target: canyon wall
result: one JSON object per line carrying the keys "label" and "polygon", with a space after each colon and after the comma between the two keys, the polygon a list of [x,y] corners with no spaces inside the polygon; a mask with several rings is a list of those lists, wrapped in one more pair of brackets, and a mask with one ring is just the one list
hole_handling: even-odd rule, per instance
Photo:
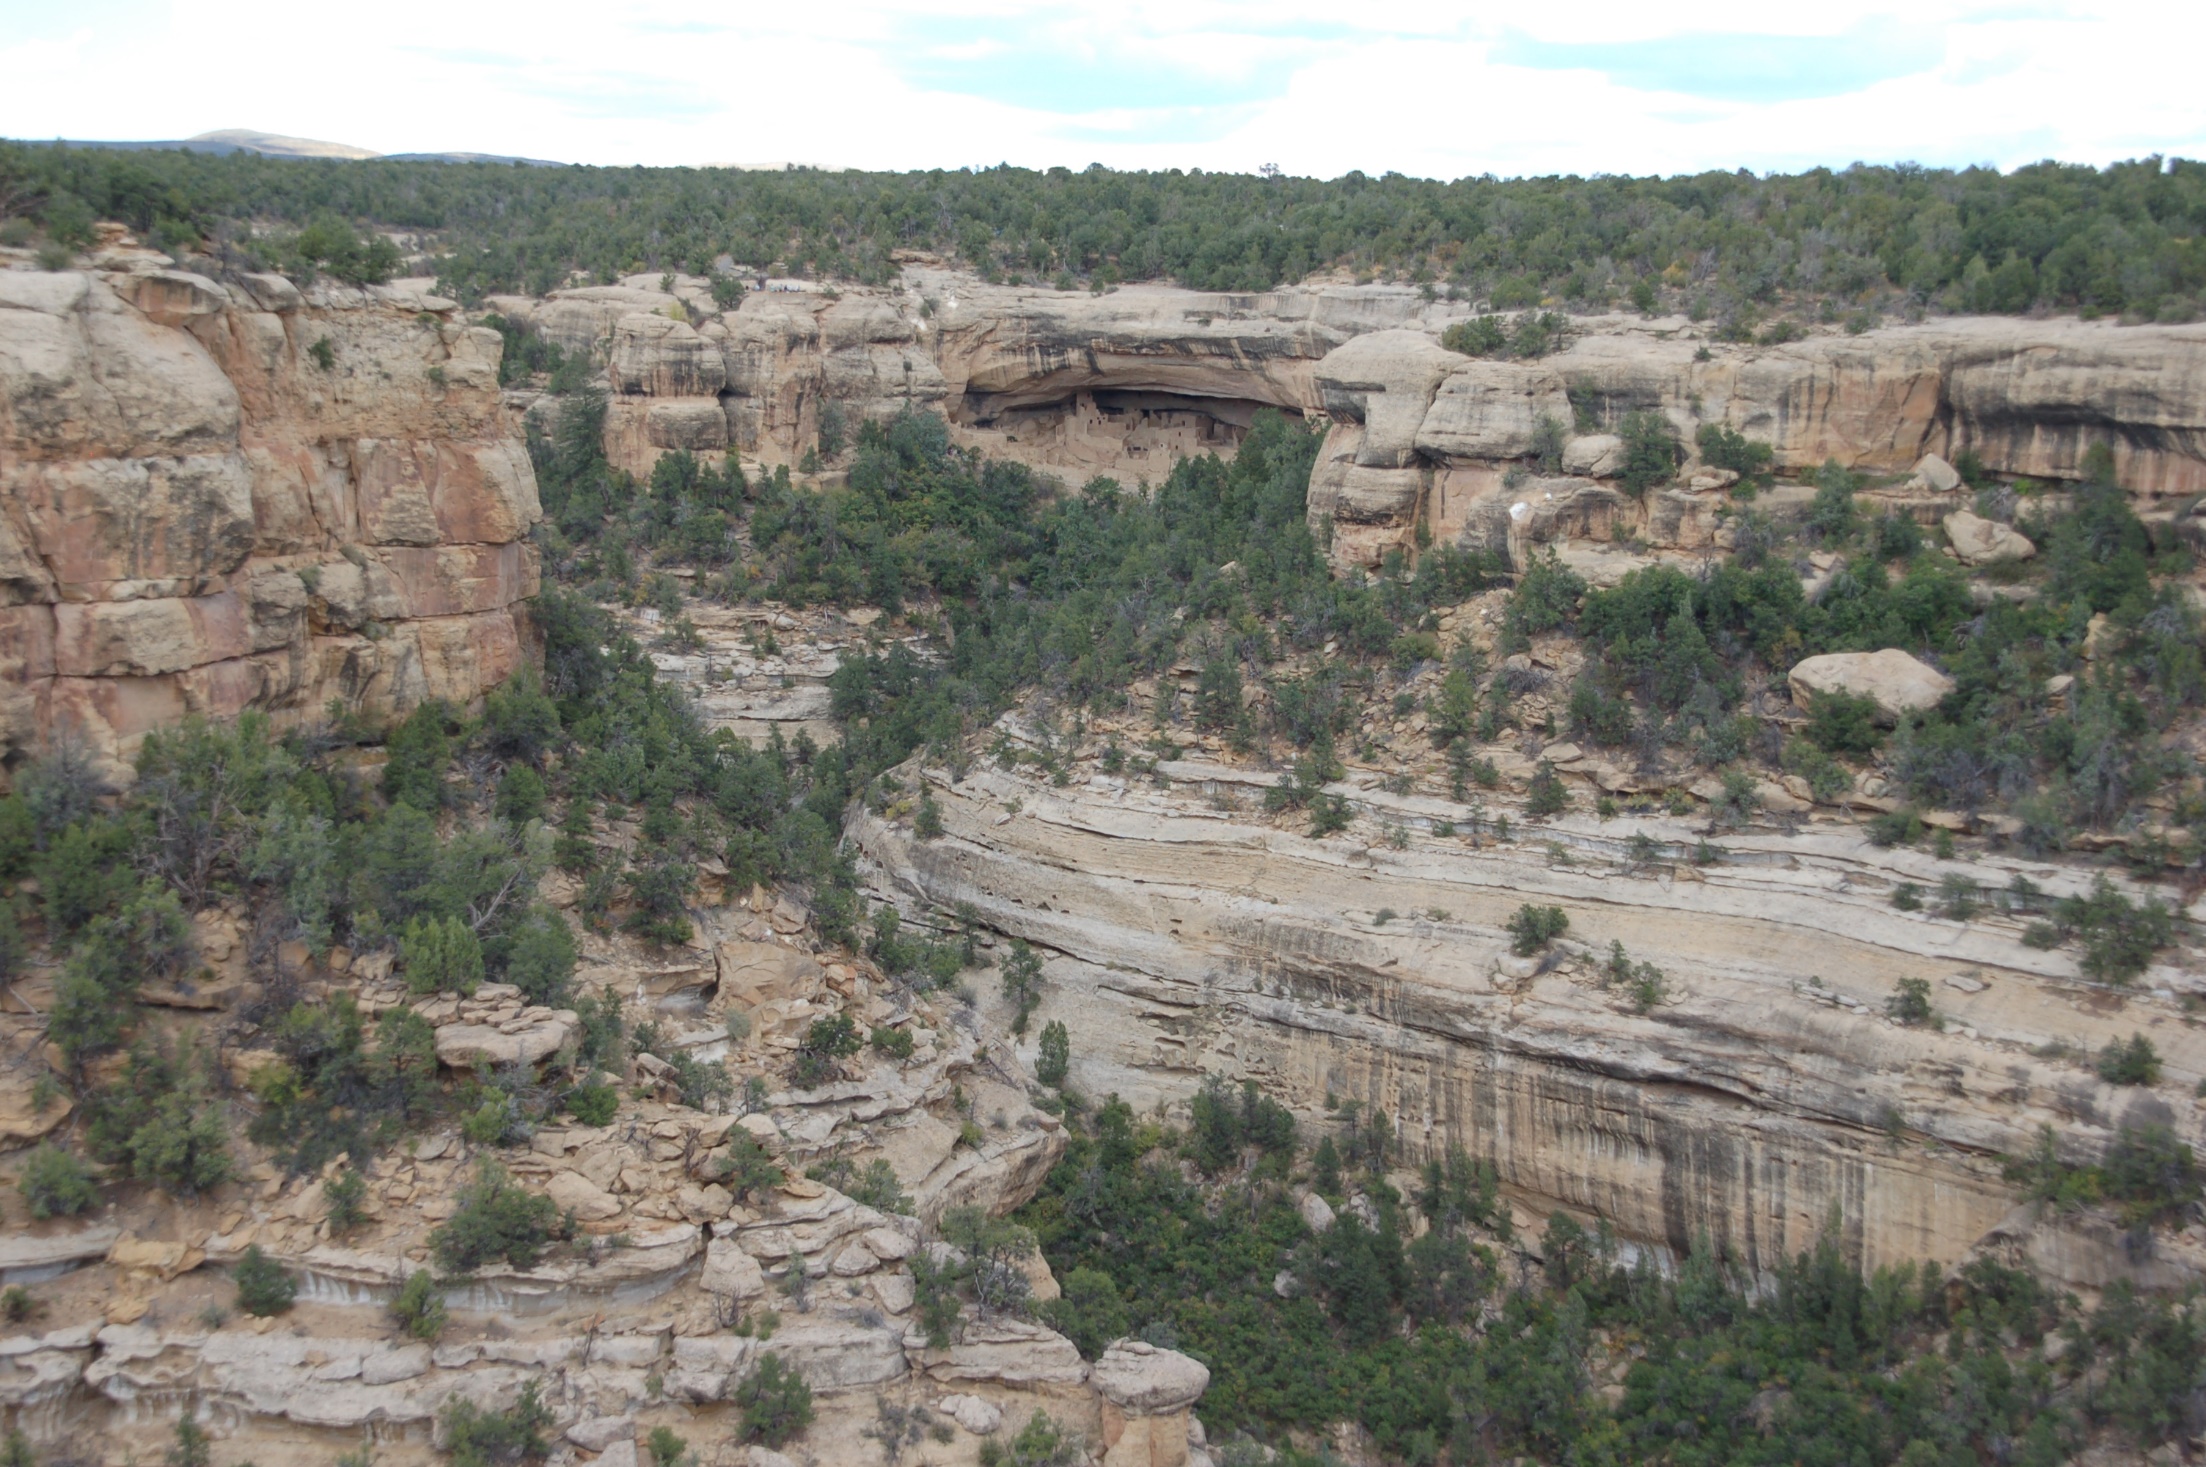
{"label": "canyon wall", "polygon": [[[1143,284],[1098,295],[996,285],[915,262],[886,290],[773,281],[722,310],[700,278],[647,277],[490,304],[602,369],[612,399],[606,446],[614,461],[639,474],[674,447],[793,466],[822,441],[911,406],[942,412],[960,441],[1077,483],[1096,473],[1154,483],[1182,454],[1233,453],[1256,411],[1270,406],[1332,425],[1311,489],[1312,521],[1330,520],[1337,564],[1369,566],[1423,528],[1443,543],[1523,540],[1509,507],[1563,497],[1654,543],[1706,543],[1708,509],[1676,496],[1642,505],[1614,499],[1616,429],[1632,411],[1664,414],[1690,449],[1700,425],[1715,422],[1772,446],[1780,472],[1807,472],[1829,459],[1870,475],[1903,473],[1924,456],[1975,453],[1991,471],[2058,481],[2080,478],[2088,449],[2106,443],[2123,485],[2169,514],[2206,491],[2206,326],[2134,326],[2069,319],[1951,318],[1849,335],[1832,326],[1780,345],[1725,343],[1686,318],[1572,317],[1562,351],[1534,360],[1477,359],[1442,349],[1439,335],[1470,309],[1402,286],[1330,284],[1235,296]],[[1501,482],[1527,466],[1540,420],[1553,417],[1572,438],[1560,483],[1524,496]]]}
{"label": "canyon wall", "polygon": [[914,264],[887,290],[773,281],[722,310],[699,278],[635,276],[618,285],[564,289],[544,299],[493,297],[491,307],[602,369],[611,402],[606,449],[615,462],[641,475],[664,451],[733,452],[762,465],[797,464],[838,417],[846,437],[865,418],[882,419],[910,406],[942,412],[961,442],[1077,482],[1097,472],[1155,482],[1183,455],[1233,451],[1257,411],[1268,406],[1302,416],[1320,408],[1313,370],[1326,353],[1363,332],[1440,319],[1442,308],[1401,287],[1340,285],[1237,295],[1131,285],[1100,295],[988,284],[941,269]]}
{"label": "canyon wall", "polygon": [[[1600,318],[1554,355],[1530,361],[1479,360],[1443,350],[1428,332],[1376,331],[1347,343],[1319,363],[1315,374],[1332,426],[1311,483],[1310,516],[1333,522],[1335,563],[1373,565],[1390,549],[1409,545],[1420,522],[1439,540],[1495,544],[1524,536],[1523,515],[1564,497],[1655,544],[1694,543],[1677,523],[1696,519],[1688,466],[1683,489],[1628,503],[1614,488],[1623,461],[1615,431],[1631,412],[1661,413],[1690,449],[1702,425],[1718,424],[1771,446],[1778,471],[1799,474],[1830,460],[1871,476],[1903,473],[1926,455],[1976,454],[1989,471],[2058,481],[2082,478],[2085,454],[2102,442],[2113,451],[2117,478],[2149,513],[2188,513],[2206,488],[2206,327],[1964,317],[1849,336],[1832,332],[1768,348],[1705,342],[1686,322]],[[1543,418],[1566,429],[1562,474],[1551,482],[1502,482],[1529,460]]]}
{"label": "canyon wall", "polygon": [[[1704,1236],[1763,1271],[1838,1220],[1848,1252],[1870,1266],[1924,1257],[1952,1264],[1982,1245],[2034,1252],[2055,1277],[2092,1288],[2126,1268],[2119,1250],[2062,1247],[2038,1234],[1999,1165],[2051,1125],[2072,1159],[2095,1158],[2123,1124],[2170,1123],[2194,1146],[2206,1141],[2191,1090],[2206,1073],[2206,1038],[2181,1015],[2206,978],[2178,951],[2126,994],[2074,981],[2074,956],[2025,947],[2019,918],[1956,923],[1892,910],[1897,883],[1936,884],[1938,863],[1925,853],[1877,847],[1846,823],[1728,837],[1713,865],[1693,860],[1700,825],[1668,816],[1567,816],[1496,840],[1490,821],[1516,802],[1386,794],[1369,775],[1331,786],[1360,817],[1348,833],[1316,840],[1272,824],[1257,809],[1275,775],[1193,757],[1138,783],[1081,768],[1068,787],[1020,771],[930,772],[946,835],[921,841],[902,823],[861,811],[849,825],[879,898],[899,902],[914,921],[968,902],[992,928],[1032,940],[1049,955],[1041,1020],[1063,1020],[1073,1040],[1072,1088],[1087,1096],[1120,1095],[1142,1108],[1182,1105],[1207,1074],[1255,1080],[1321,1131],[1338,1125],[1334,1102],[1352,1100],[1392,1117],[1410,1167],[1455,1146],[1490,1160],[1533,1230],[1555,1206],[1610,1221],[1623,1239],[1680,1255]],[[2164,1085],[2131,1089],[2103,1085],[2077,1057],[2134,1031],[2149,1033],[2167,1061]],[[1560,906],[1570,917],[1569,940],[1546,956],[1515,957],[1505,922],[1522,902]],[[1604,981],[1611,941],[1666,973],[1660,999],[1643,1007],[1625,985]],[[1904,1027],[1884,1012],[1899,979],[1928,980],[1943,1027]],[[1996,885],[2019,871],[2051,890],[2085,889],[2085,872],[1987,856],[1977,878]]]}
{"label": "canyon wall", "polygon": [[540,517],[533,470],[497,390],[500,337],[464,323],[451,301],[325,285],[302,291],[278,275],[248,275],[227,286],[121,244],[103,252],[89,272],[0,271],[0,760],[16,763],[57,731],[74,732],[119,777],[144,734],[195,713],[221,718],[256,708],[284,720],[318,715],[333,698],[369,715],[403,710],[429,697],[468,701],[521,665],[526,634],[518,612],[539,581],[527,530]]}

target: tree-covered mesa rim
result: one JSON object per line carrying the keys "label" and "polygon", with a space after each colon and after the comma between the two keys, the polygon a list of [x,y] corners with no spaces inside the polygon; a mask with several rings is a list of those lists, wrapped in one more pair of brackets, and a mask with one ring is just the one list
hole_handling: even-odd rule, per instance
{"label": "tree-covered mesa rim", "polygon": [[[2206,279],[2206,164],[2155,156],[2097,167],[2046,162],[2012,170],[1860,166],[1761,176],[1742,170],[1666,178],[1613,176],[1435,180],[1353,173],[1331,180],[1220,173],[1004,168],[915,172],[568,167],[392,160],[302,160],[0,143],[0,229],[12,245],[86,246],[96,220],[118,220],[166,249],[208,251],[371,280],[405,267],[436,274],[464,300],[647,272],[778,272],[884,284],[898,273],[898,252],[927,252],[993,279],[1102,289],[1121,281],[1170,280],[1198,289],[1260,292],[1328,271],[1421,284],[1508,310],[1544,303],[1703,311],[1722,319],[1828,302],[1836,309],[1900,302],[1987,313],[2052,309],[2192,320]],[[373,243],[386,230],[409,238],[413,264]]]}

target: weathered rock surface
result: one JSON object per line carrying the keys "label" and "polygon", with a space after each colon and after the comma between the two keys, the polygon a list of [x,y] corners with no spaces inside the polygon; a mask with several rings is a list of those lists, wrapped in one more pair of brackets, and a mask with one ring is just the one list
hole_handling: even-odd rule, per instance
{"label": "weathered rock surface", "polygon": [[1092,1380],[1102,1397],[1131,1415],[1157,1415],[1186,1409],[1198,1401],[1210,1381],[1209,1369],[1188,1356],[1138,1340],[1121,1340],[1111,1345],[1092,1368]]}
{"label": "weathered rock surface", "polygon": [[[2114,450],[2120,482],[2146,499],[2186,497],[2206,488],[2206,415],[2198,407],[2206,380],[2206,328],[1961,317],[1851,336],[1824,334],[1779,347],[1731,347],[1692,340],[1674,324],[1598,318],[1575,324],[1581,334],[1554,356],[1532,361],[1490,361],[1440,354],[1424,330],[1379,331],[1347,343],[1316,365],[1317,382],[1388,384],[1386,427],[1369,426],[1370,397],[1327,389],[1324,404],[1336,426],[1313,476],[1309,514],[1353,527],[1333,542],[1338,564],[1373,564],[1389,549],[1405,546],[1420,521],[1440,539],[1500,544],[1471,509],[1501,489],[1497,479],[1448,485],[1447,475],[1524,460],[1543,418],[1563,430],[1590,417],[1601,428],[1564,446],[1565,471],[1605,478],[1622,470],[1621,446],[1610,431],[1629,413],[1650,410],[1665,416],[1689,448],[1702,424],[1717,423],[1771,445],[1779,470],[1807,471],[1829,459],[1871,474],[1912,470],[1907,487],[1934,500],[1960,492],[1960,477],[1943,455],[1969,450],[1996,473],[2078,479],[2087,449],[2102,441]],[[1414,431],[1414,461],[1398,454],[1393,416],[1421,396],[1428,405]],[[1636,528],[1661,544],[1667,529],[1650,503]],[[1414,463],[1432,480],[1420,495],[1403,472]]]}
{"label": "weathered rock surface", "polygon": [[1794,665],[1787,676],[1794,700],[1804,707],[1815,694],[1844,693],[1873,700],[1884,722],[1891,722],[1899,716],[1933,707],[1956,687],[1952,679],[1906,652],[1890,648],[1871,653],[1830,653],[1807,658]]}
{"label": "weathered rock surface", "polygon": [[[2059,1037],[2090,1052],[2141,1021],[2095,1009],[2071,987],[2075,957],[2022,943],[2023,918],[1981,917],[1964,925],[1893,911],[1888,894],[1900,880],[1935,888],[1942,868],[1927,853],[1874,847],[1854,826],[1726,838],[1722,863],[1633,863],[1635,834],[1670,852],[1691,851],[1698,828],[1660,817],[1563,816],[1521,844],[1423,834],[1444,819],[1462,829],[1470,812],[1450,800],[1338,783],[1353,809],[1409,831],[1400,851],[1368,835],[1315,840],[1213,804],[1222,793],[1260,787],[1270,775],[1192,760],[1159,766],[1169,791],[1077,778],[1066,788],[988,767],[934,786],[947,834],[921,843],[899,824],[862,812],[849,825],[882,897],[944,908],[970,901],[986,922],[1049,953],[1041,1018],[1063,1020],[1073,1037],[1073,1086],[1143,1107],[1184,1102],[1205,1073],[1250,1079],[1320,1125],[1326,1097],[1353,1098],[1394,1118],[1409,1159],[1460,1147],[1491,1158],[1528,1219],[1565,1205],[1610,1220],[1622,1236],[1682,1253],[1704,1232],[1758,1269],[1813,1242],[1837,1207],[1849,1251],[1866,1262],[1963,1258],[2015,1204],[1995,1158],[2027,1147],[2046,1123],[2081,1157],[2102,1149],[2139,1099],[2034,1052]],[[1615,938],[1669,975],[1670,995],[1646,1014],[1601,983],[1597,963],[1566,960],[1520,976],[1506,971],[1508,916],[1525,901],[1562,905],[1591,953]],[[1883,1012],[1899,978],[1968,971],[1984,990],[1941,989],[1946,1031],[1897,1026]],[[2167,1027],[2168,1089],[2182,1096],[2206,1070],[2206,1049],[2186,1031]],[[2087,873],[1986,857],[1974,879],[2004,885],[2012,866],[2043,886],[2084,890]],[[2199,976],[2162,962],[2139,986],[2191,992]],[[2196,1109],[2151,1101],[2195,1142]],[[1373,926],[1380,909],[1429,915]],[[1906,1141],[1892,1140],[1889,1116],[1904,1116]]]}
{"label": "weathered rock surface", "polygon": [[2004,523],[1982,518],[1967,510],[1957,510],[1943,518],[1943,527],[1956,555],[1967,565],[1983,565],[2028,559],[2036,555],[2036,547],[2029,538]]}
{"label": "weathered rock surface", "polygon": [[117,777],[143,734],[195,712],[219,718],[258,708],[283,720],[317,715],[332,698],[371,714],[401,710],[432,696],[467,703],[518,666],[525,652],[516,608],[537,590],[536,560],[522,538],[540,515],[530,463],[498,400],[498,335],[408,298],[325,285],[302,293],[273,277],[249,277],[233,287],[175,269],[92,273],[0,270],[0,757],[35,747],[53,728],[79,729]]}

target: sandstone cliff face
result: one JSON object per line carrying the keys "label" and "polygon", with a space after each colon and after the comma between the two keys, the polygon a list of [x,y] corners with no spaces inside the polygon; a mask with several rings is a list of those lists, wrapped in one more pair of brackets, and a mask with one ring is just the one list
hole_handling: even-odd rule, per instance
{"label": "sandstone cliff face", "polygon": [[836,415],[848,430],[911,406],[943,412],[962,442],[1076,481],[1096,472],[1156,481],[1183,455],[1232,452],[1260,407],[1307,414],[1320,406],[1312,369],[1326,353],[1363,332],[1437,317],[1441,309],[1407,288],[1337,286],[1239,296],[1134,285],[1099,296],[1033,287],[994,286],[941,269],[914,266],[892,288],[829,291],[798,282],[773,282],[722,311],[697,278],[635,276],[619,285],[561,290],[544,299],[493,297],[495,309],[604,369],[611,400],[606,447],[614,462],[640,475],[665,451],[734,452],[764,465],[797,464]]}
{"label": "sandstone cliff face", "polygon": [[[1807,471],[1829,459],[1870,474],[1901,473],[1924,456],[1973,452],[1994,472],[2060,480],[2081,478],[2084,456],[2095,443],[2113,449],[2119,482],[2148,501],[2186,500],[2206,489],[2206,328],[1966,317],[1851,336],[1828,334],[1769,348],[1698,341],[1687,322],[1591,320],[1563,352],[1535,361],[1490,361],[1444,353],[1424,331],[1382,331],[1344,345],[1320,363],[1315,376],[1333,425],[1312,482],[1310,515],[1335,522],[1335,562],[1369,565],[1408,541],[1420,521],[1441,540],[1522,544],[1504,518],[1516,505],[1548,502],[1503,486],[1500,471],[1532,455],[1534,432],[1543,417],[1565,426],[1590,448],[1577,468],[1611,480],[1622,464],[1596,447],[1632,411],[1658,411],[1689,447],[1701,425],[1715,422],[1772,446],[1779,470]],[[1657,544],[1680,544],[1659,505],[1629,506],[1625,526]]]}
{"label": "sandstone cliff face", "polygon": [[[1254,813],[1270,774],[1188,761],[1162,767],[1166,789],[1086,773],[1063,790],[991,768],[935,788],[948,834],[926,843],[895,822],[859,812],[850,825],[880,894],[917,914],[969,901],[987,923],[1050,951],[1042,1016],[1069,1026],[1076,1090],[1177,1105],[1210,1073],[1254,1080],[1322,1128],[1329,1098],[1355,1099],[1394,1118],[1410,1164],[1454,1146],[1494,1160],[1528,1223],[1560,1205],[1611,1221],[1623,1238],[1681,1254],[1704,1235],[1760,1269],[1813,1242],[1836,1214],[1848,1249],[1869,1266],[1912,1258],[1958,1261],[1999,1229],[2019,1200],[1996,1160],[2026,1150],[2043,1124],[2089,1158],[2126,1122],[2169,1121],[2194,1145],[2203,1138],[2189,1091],[2206,1069],[2206,1047],[2179,1019],[2174,995],[2202,985],[2177,955],[2126,998],[2073,982],[2073,957],[2024,947],[2016,922],[1957,924],[1891,910],[1896,882],[1935,883],[1930,858],[1876,847],[1848,825],[1727,839],[1720,864],[1693,864],[1694,830],[1662,817],[1566,817],[1507,842],[1431,833],[1475,813],[1442,798],[1384,794],[1367,779],[1335,785],[1372,824],[1314,841]],[[2034,1054],[2055,1041],[2089,1048],[2148,1029],[2169,1060],[2163,1087],[2116,1090],[2079,1065]],[[1576,947],[1532,961],[1512,956],[1503,924],[1522,902],[1564,907]],[[1612,940],[1668,973],[1666,996],[1646,1012],[1599,974]],[[1927,978],[1947,1028],[1901,1028],[1883,1012],[1898,979]],[[2084,874],[2021,862],[2047,886],[2081,886]],[[1410,832],[1399,850],[1372,833],[1393,823]],[[1631,855],[1635,834],[1655,842],[1653,860]]]}
{"label": "sandstone cliff face", "polygon": [[523,537],[540,515],[531,465],[497,398],[497,333],[464,325],[451,304],[321,286],[303,293],[279,276],[251,276],[230,287],[122,251],[97,273],[0,272],[0,759],[15,760],[55,730],[76,730],[119,772],[143,734],[193,713],[229,718],[249,708],[299,718],[336,699],[369,713],[401,710],[432,696],[467,701],[517,668],[524,653],[517,606],[537,590],[537,561]]}

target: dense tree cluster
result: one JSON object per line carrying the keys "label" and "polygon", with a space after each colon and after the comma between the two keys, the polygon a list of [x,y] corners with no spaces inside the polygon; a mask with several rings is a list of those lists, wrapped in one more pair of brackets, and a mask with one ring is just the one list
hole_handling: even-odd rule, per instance
{"label": "dense tree cluster", "polygon": [[1261,291],[1334,265],[1457,288],[1509,311],[1552,299],[1576,304],[1626,300],[1644,310],[1667,298],[1741,320],[1785,295],[1846,302],[1889,290],[1971,311],[2018,312],[2039,305],[2187,318],[2206,274],[2206,165],[2154,157],[2098,168],[2044,162],[2012,172],[1864,166],[1762,177],[1741,170],[1665,178],[1608,176],[1436,181],[1354,173],[1332,180],[1216,173],[1008,168],[884,173],[274,159],[0,145],[0,213],[27,216],[64,242],[87,238],[94,218],[120,219],[168,246],[215,235],[237,244],[257,230],[266,259],[366,279],[394,263],[371,230],[410,231],[426,240],[446,281],[464,296],[559,286],[576,270],[603,281],[637,271],[709,273],[720,263],[880,283],[902,248],[952,255],[990,277],[1104,286],[1119,280],[1172,279],[1202,289]]}
{"label": "dense tree cluster", "polygon": [[[1830,1238],[1751,1281],[1732,1256],[1702,1240],[1667,1274],[1644,1251],[1628,1266],[1607,1234],[1556,1213],[1533,1252],[1541,1267],[1528,1275],[1511,1266],[1492,1168],[1457,1153],[1427,1162],[1412,1197],[1385,1180],[1397,1161],[1372,1116],[1344,1104],[1305,1159],[1291,1128],[1261,1121],[1262,1098],[1207,1091],[1186,1134],[1141,1121],[1115,1098],[1085,1118],[1040,1196],[1017,1216],[1033,1230],[1064,1291],[1045,1312],[1085,1349],[1128,1332],[1193,1353],[1213,1371],[1201,1409],[1216,1451],[1244,1432],[1303,1462],[1288,1436],[1354,1420],[1390,1459],[1413,1464],[1511,1457],[1583,1463],[2054,1464],[2102,1429],[2146,1447],[2185,1427],[2206,1377],[2206,1298],[2143,1298],[2120,1285],[2087,1314],[2024,1274],[1981,1259],[1951,1277],[1926,1264],[1859,1272]],[[1314,1231],[1291,1190],[1304,1181],[1336,1205],[1332,1223]],[[2107,1167],[2138,1170],[2137,1143],[2126,1137]],[[1610,1369],[1622,1390],[1605,1401],[1597,1388]],[[2186,1148],[2169,1166],[2197,1178]]]}

